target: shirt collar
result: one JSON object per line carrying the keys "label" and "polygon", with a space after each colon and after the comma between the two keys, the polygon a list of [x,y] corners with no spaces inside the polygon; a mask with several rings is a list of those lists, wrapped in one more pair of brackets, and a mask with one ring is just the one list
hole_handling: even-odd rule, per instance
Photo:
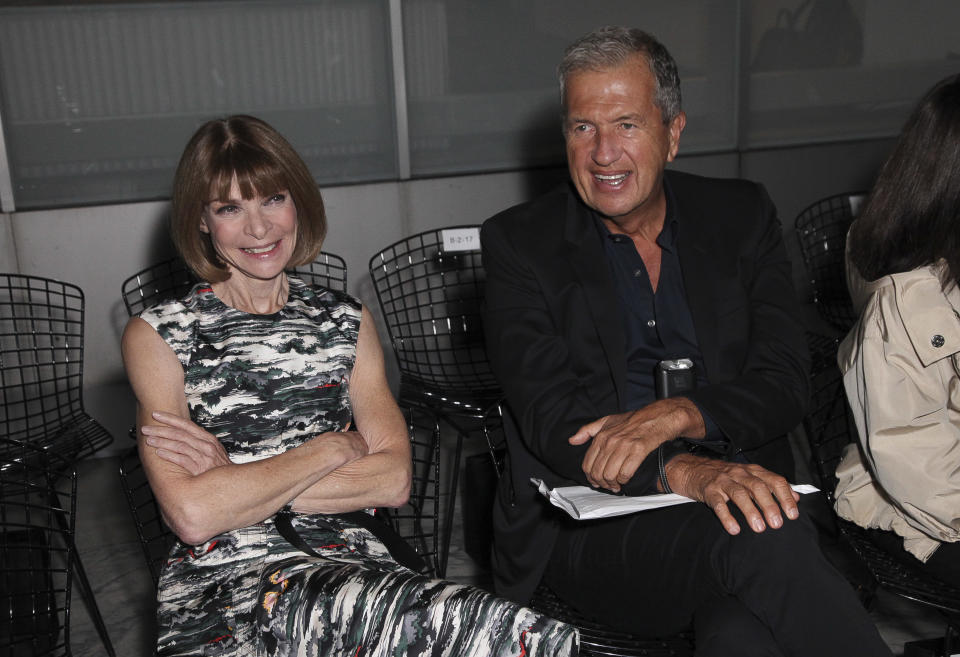
{"label": "shirt collar", "polygon": [[[666,201],[666,207],[664,227],[656,240],[659,247],[670,252],[675,252],[679,231],[679,224],[676,214],[676,204],[673,193],[667,180],[663,179]],[[624,236],[611,232],[602,220],[602,216],[594,210],[588,208],[600,235],[605,240],[603,244],[612,243],[618,243],[628,239]]]}

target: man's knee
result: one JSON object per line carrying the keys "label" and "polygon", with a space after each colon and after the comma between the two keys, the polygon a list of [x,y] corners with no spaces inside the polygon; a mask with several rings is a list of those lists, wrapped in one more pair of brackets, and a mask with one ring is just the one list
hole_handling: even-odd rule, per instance
{"label": "man's knee", "polygon": [[732,597],[711,598],[694,612],[694,633],[698,657],[729,657],[735,655],[739,657],[784,657],[769,629],[738,600]]}
{"label": "man's knee", "polygon": [[792,577],[805,577],[811,568],[821,569],[826,563],[820,550],[815,528],[801,508],[801,516],[794,520],[785,519],[782,527],[775,529],[770,527],[759,533],[750,530],[742,516],[735,512],[742,529],[740,534],[726,537],[717,543],[713,557],[715,567],[722,582],[729,584],[745,577],[758,576],[783,581]]}

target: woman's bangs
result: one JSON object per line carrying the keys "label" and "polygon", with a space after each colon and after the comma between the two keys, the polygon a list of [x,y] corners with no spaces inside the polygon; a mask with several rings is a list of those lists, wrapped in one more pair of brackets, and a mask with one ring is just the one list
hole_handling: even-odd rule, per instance
{"label": "woman's bangs", "polygon": [[228,157],[215,168],[216,172],[212,177],[211,184],[211,200],[217,200],[223,202],[229,200],[232,183],[236,179],[242,200],[247,200],[257,197],[268,196],[288,187],[286,183],[284,174],[279,166],[262,158],[255,160],[239,157]]}

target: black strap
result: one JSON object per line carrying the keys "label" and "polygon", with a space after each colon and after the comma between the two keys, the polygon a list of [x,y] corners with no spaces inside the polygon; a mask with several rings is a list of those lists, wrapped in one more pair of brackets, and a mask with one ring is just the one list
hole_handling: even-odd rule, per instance
{"label": "black strap", "polygon": [[[422,572],[426,565],[422,557],[400,536],[390,526],[371,515],[361,511],[335,514],[335,516],[368,530],[382,542],[396,562],[414,571]],[[278,531],[291,545],[309,555],[318,557],[322,556],[306,543],[293,526],[291,520],[295,513],[287,507],[283,507],[273,518]]]}

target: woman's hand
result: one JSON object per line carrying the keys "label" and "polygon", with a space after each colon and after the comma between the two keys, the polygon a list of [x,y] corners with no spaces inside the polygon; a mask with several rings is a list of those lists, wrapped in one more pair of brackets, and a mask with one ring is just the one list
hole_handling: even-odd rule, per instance
{"label": "woman's hand", "polygon": [[225,450],[217,438],[193,422],[170,413],[155,412],[150,416],[160,425],[143,425],[140,430],[144,437],[147,445],[156,449],[156,455],[165,460],[180,466],[192,475],[197,476],[209,470],[231,463]]}
{"label": "woman's hand", "polygon": [[326,432],[317,436],[314,440],[319,439],[329,446],[335,446],[340,448],[344,451],[345,463],[349,462],[367,455],[371,452],[368,444],[362,435],[357,431],[350,431],[350,422],[340,431]]}

